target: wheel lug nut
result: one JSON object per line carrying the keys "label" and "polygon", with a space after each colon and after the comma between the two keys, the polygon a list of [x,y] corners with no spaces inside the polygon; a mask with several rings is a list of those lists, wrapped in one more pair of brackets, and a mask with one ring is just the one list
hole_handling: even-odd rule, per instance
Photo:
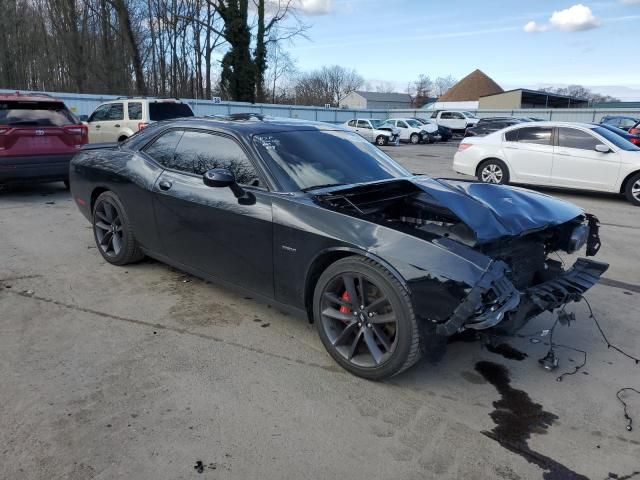
{"label": "wheel lug nut", "polygon": [[361,327],[362,325],[359,321],[357,325],[359,327]]}
{"label": "wheel lug nut", "polygon": [[368,315],[369,317],[373,317],[373,313],[369,313]]}
{"label": "wheel lug nut", "polygon": [[369,322],[367,325],[368,328],[372,328],[372,326]]}
{"label": "wheel lug nut", "polygon": [[361,304],[360,309],[363,310],[364,308],[363,304],[362,306]]}

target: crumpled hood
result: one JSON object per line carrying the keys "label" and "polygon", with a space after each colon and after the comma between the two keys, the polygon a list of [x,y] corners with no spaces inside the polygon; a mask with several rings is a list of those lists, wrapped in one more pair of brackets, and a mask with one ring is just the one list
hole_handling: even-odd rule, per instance
{"label": "crumpled hood", "polygon": [[475,232],[477,243],[485,243],[506,236],[518,236],[529,232],[564,223],[573,219],[584,213],[582,209],[566,201],[533,191],[521,188],[501,185],[451,180],[438,180],[428,177],[415,177],[412,182],[435,200],[441,206],[448,209]]}

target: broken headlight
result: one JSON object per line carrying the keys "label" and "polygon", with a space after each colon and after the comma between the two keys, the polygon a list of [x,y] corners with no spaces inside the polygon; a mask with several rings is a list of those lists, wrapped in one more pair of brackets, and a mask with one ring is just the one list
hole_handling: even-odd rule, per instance
{"label": "broken headlight", "polygon": [[566,250],[568,253],[572,253],[576,251],[581,249],[586,243],[588,238],[589,230],[588,226],[585,224],[580,224],[575,227],[572,231],[570,235]]}

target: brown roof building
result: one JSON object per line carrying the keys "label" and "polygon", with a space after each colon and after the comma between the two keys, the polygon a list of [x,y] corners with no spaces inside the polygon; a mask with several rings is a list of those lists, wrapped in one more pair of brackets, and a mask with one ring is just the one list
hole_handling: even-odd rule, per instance
{"label": "brown roof building", "polygon": [[477,69],[459,81],[439,98],[437,102],[460,102],[479,101],[480,97],[501,93],[504,91],[496,82],[479,69]]}

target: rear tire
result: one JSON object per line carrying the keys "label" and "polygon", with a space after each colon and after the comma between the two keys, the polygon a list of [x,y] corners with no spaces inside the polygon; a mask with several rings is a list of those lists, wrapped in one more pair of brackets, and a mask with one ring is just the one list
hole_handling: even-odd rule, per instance
{"label": "rear tire", "polygon": [[629,179],[626,184],[624,193],[626,197],[629,202],[636,206],[640,206],[640,172],[638,172]]}
{"label": "rear tire", "polygon": [[339,365],[354,375],[371,380],[381,380],[394,376],[415,364],[420,358],[420,338],[416,319],[408,293],[390,272],[372,260],[357,256],[351,256],[339,260],[332,264],[322,273],[315,287],[313,303],[314,320],[321,340],[328,352]]}
{"label": "rear tire", "polygon": [[118,196],[112,192],[106,191],[97,198],[94,205],[92,219],[94,238],[99,251],[105,260],[112,264],[121,266],[142,260],[144,256],[133,234],[133,227]]}
{"label": "rear tire", "polygon": [[508,168],[505,163],[497,159],[490,159],[482,162],[477,168],[476,173],[477,178],[480,182],[498,184],[508,184],[510,178]]}

